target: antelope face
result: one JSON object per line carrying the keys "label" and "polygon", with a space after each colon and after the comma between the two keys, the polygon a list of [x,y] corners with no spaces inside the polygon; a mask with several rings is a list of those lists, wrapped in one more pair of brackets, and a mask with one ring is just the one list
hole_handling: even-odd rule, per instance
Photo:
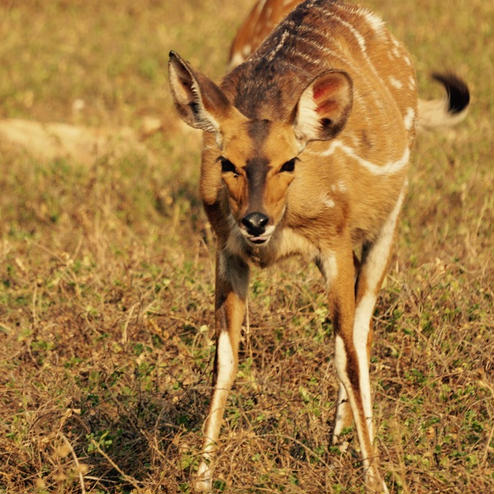
{"label": "antelope face", "polygon": [[214,82],[194,70],[175,53],[171,51],[169,66],[170,87],[176,108],[185,122],[204,131],[204,142],[201,177],[201,196],[206,205],[217,204],[221,190],[226,190],[231,215],[247,242],[257,245],[266,245],[283,217],[286,207],[288,189],[297,172],[297,157],[310,140],[330,140],[342,130],[352,107],[352,82],[345,72],[329,71],[321,74],[305,87],[300,88],[299,98],[294,108],[285,113],[290,116],[287,122],[246,118],[230,101],[225,94]]}
{"label": "antelope face", "polygon": [[288,188],[295,176],[297,157],[299,147],[291,125],[265,120],[248,120],[242,122],[235,132],[225,132],[222,149],[215,161],[221,172],[221,178],[227,190],[230,210],[235,221],[246,241],[259,246],[268,242],[284,214]]}

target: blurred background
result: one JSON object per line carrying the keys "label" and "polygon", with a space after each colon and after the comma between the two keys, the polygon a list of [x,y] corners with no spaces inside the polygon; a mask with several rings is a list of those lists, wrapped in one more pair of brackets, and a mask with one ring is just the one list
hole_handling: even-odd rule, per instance
{"label": "blurred background", "polygon": [[[172,48],[216,81],[224,75],[230,43],[253,1],[131,0],[0,0],[0,494],[190,492],[189,476],[197,465],[202,421],[207,408],[214,354],[213,321],[214,243],[197,194],[201,136],[180,124],[171,103],[167,85],[167,54]],[[494,6],[490,0],[413,1],[371,0],[361,3],[382,16],[394,34],[407,45],[415,62],[422,97],[439,97],[441,89],[429,80],[430,71],[453,70],[468,82],[473,96],[468,119],[452,131],[419,136],[410,173],[410,191],[403,212],[392,265],[375,314],[375,340],[372,370],[378,445],[390,493],[485,493],[493,490],[493,238]],[[337,389],[334,375],[332,325],[328,319],[323,286],[317,270],[295,259],[268,271],[254,270],[250,291],[249,324],[243,335],[239,376],[229,401],[216,475],[215,492],[361,493],[363,472],[351,429],[347,452],[328,447]]]}

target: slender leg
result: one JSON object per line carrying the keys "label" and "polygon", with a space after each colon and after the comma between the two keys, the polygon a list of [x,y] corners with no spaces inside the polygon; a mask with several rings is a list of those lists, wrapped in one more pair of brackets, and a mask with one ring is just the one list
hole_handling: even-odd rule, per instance
{"label": "slender leg", "polygon": [[351,332],[347,333],[345,324],[340,320],[337,325],[335,361],[343,397],[348,401],[338,400],[334,440],[338,438],[336,432],[341,433],[342,424],[348,416],[348,402],[351,408],[356,425],[366,473],[366,482],[371,492],[388,493],[387,488],[380,476],[377,466],[377,459],[372,445],[374,437],[369,370],[369,355],[372,339],[371,320],[377,297],[388,263],[398,216],[404,197],[405,185],[393,210],[384,224],[378,237],[364,254],[357,283],[355,312]]}
{"label": "slender leg", "polygon": [[249,274],[249,268],[242,260],[229,254],[223,250],[217,255],[216,276],[216,316],[217,342],[213,388],[213,392],[209,412],[204,425],[204,441],[202,457],[194,483],[195,492],[209,492],[212,487],[212,477],[214,457],[227,398],[237,372],[238,360],[238,350],[241,326],[245,315],[245,305]]}
{"label": "slender leg", "polygon": [[[353,425],[353,415],[346,390],[343,384],[339,382],[338,396],[332,440],[332,445],[338,445],[346,448],[347,444],[341,440],[341,432]],[[370,245],[365,245],[362,251],[362,262],[358,261],[354,253],[354,263],[355,269],[358,274],[355,281],[356,307],[356,312],[362,308],[360,304],[364,286],[361,268],[365,267],[365,262]],[[367,362],[370,362],[370,355],[372,340],[372,328],[370,327],[367,339]],[[354,338],[358,338],[360,332],[357,327],[357,319],[354,320]],[[369,425],[372,438],[372,420]],[[363,366],[368,369],[368,363]],[[369,322],[371,327],[371,322],[369,317]]]}
{"label": "slender leg", "polygon": [[[353,414],[345,387],[340,381],[339,381],[336,411],[332,439],[332,445],[338,445],[342,450],[346,450],[348,443],[341,440],[341,435],[343,431],[353,425]],[[353,256],[355,272],[360,273],[360,262],[354,252]],[[358,276],[356,276],[355,285],[356,287],[358,283]]]}
{"label": "slender leg", "polygon": [[359,440],[364,467],[366,474],[366,483],[371,492],[386,492],[381,490],[375,488],[382,483],[374,457],[374,452],[372,442],[372,434],[367,421],[367,399],[362,384],[368,374],[368,368],[365,368],[367,357],[363,363],[359,352],[358,343],[354,337],[355,303],[355,296],[353,276],[354,271],[351,246],[349,238],[345,249],[341,243],[336,255],[336,267],[334,277],[331,281],[329,301],[336,333],[335,340],[335,366],[340,385],[344,387],[353,415]]}

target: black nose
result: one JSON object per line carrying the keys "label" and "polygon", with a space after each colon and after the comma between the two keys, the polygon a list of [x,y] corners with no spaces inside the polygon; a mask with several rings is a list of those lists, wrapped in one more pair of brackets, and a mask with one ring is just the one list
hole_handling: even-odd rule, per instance
{"label": "black nose", "polygon": [[256,235],[254,236],[262,235],[269,220],[267,216],[262,213],[256,212],[246,215],[242,220],[242,224],[246,227],[247,231],[250,235]]}

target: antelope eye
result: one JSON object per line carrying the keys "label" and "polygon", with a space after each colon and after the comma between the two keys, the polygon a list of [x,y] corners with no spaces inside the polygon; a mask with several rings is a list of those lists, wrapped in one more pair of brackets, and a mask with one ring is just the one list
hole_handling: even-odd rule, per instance
{"label": "antelope eye", "polygon": [[223,157],[220,157],[219,160],[221,164],[222,173],[226,173],[230,172],[237,176],[239,175],[239,174],[234,164],[229,160]]}
{"label": "antelope eye", "polygon": [[293,172],[295,167],[295,163],[297,159],[298,158],[294,158],[284,163],[280,169],[280,172]]}

